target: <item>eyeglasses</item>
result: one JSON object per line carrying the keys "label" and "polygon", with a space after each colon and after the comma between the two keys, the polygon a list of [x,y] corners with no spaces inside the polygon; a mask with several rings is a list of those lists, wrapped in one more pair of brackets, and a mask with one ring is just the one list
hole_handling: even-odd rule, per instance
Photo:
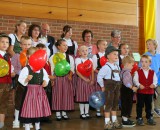
{"label": "eyeglasses", "polygon": [[120,39],[122,37],[120,36],[115,36],[114,38]]}
{"label": "eyeglasses", "polygon": [[31,44],[23,44],[21,45],[27,46],[31,46]]}

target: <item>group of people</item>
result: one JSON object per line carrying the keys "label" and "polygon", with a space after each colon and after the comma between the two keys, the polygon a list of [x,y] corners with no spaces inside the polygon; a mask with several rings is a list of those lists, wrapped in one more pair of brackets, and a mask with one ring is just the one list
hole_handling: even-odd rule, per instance
{"label": "group of people", "polygon": [[[132,111],[133,95],[136,91],[137,95],[137,103],[136,108],[137,118],[137,125],[144,125],[142,114],[143,106],[145,105],[146,116],[148,125],[155,125],[156,123],[153,119],[152,108],[160,115],[160,100],[158,96],[154,102],[153,97],[155,90],[159,93],[159,82],[160,54],[156,54],[157,42],[152,39],[148,39],[146,43],[148,51],[141,58],[139,65],[139,69],[133,74],[130,73],[135,62],[133,57],[129,53],[129,46],[125,43],[121,43],[121,31],[117,30],[113,30],[111,33],[111,41],[108,45],[106,40],[98,40],[96,44],[92,44],[93,32],[87,29],[82,32],[82,38],[84,43],[78,45],[72,38],[72,27],[68,25],[64,25],[61,38],[56,41],[54,37],[48,35],[50,28],[48,24],[42,24],[42,27],[36,24],[29,25],[28,36],[25,35],[27,25],[25,21],[19,21],[15,27],[15,33],[7,35],[3,33],[0,34],[0,58],[6,60],[9,65],[9,70],[8,74],[0,78],[0,128],[3,128],[4,124],[6,109],[7,108],[9,95],[11,88],[15,89],[15,111],[14,115],[13,128],[20,128],[20,122],[24,124],[25,130],[29,130],[33,127],[32,123],[35,123],[35,130],[41,130],[40,123],[46,117],[51,116],[51,109],[55,112],[57,121],[65,120],[69,119],[68,111],[74,110],[74,102],[79,103],[80,117],[82,120],[90,118],[89,109],[90,107],[89,102],[89,98],[91,94],[97,91],[105,92],[106,98],[104,109],[105,124],[104,129],[109,130],[115,128],[122,128],[122,126],[134,127],[136,123],[129,119]],[[33,71],[32,67],[28,62],[29,58],[40,49],[46,51],[47,59],[45,67],[37,71]],[[55,67],[56,65],[53,61],[54,55],[60,54],[64,56],[70,67],[70,71],[65,76],[57,76],[55,72]],[[25,65],[20,64],[20,52],[26,51],[27,60]],[[117,119],[117,109],[119,100],[121,100],[121,108],[122,124]],[[97,110],[96,116],[100,118],[102,113],[98,107]],[[100,63],[102,58],[106,60],[105,64]],[[79,69],[83,67],[83,72]],[[152,105],[153,101],[155,105]]]}

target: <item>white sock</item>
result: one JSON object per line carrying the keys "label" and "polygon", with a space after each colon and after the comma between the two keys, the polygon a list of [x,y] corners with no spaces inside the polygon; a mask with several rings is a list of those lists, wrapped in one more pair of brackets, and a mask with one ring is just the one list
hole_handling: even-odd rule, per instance
{"label": "white sock", "polygon": [[81,115],[84,114],[84,104],[79,104],[80,109],[80,113]]}
{"label": "white sock", "polygon": [[62,111],[62,116],[65,116],[66,114],[66,112],[64,111]]}
{"label": "white sock", "polygon": [[14,114],[16,123],[17,122],[20,120],[18,120],[19,116],[19,110],[16,110],[15,108],[15,113]]}
{"label": "white sock", "polygon": [[25,130],[30,130],[30,128],[29,124],[25,124]]}
{"label": "white sock", "polygon": [[89,104],[85,104],[85,114],[89,114]]}
{"label": "white sock", "polygon": [[112,122],[115,122],[117,120],[117,116],[112,116]]}
{"label": "white sock", "polygon": [[0,128],[3,128],[4,126],[4,122],[0,122]]}
{"label": "white sock", "polygon": [[40,129],[40,122],[36,123],[35,124],[35,129],[38,130]]}
{"label": "white sock", "polygon": [[126,117],[122,116],[123,121],[127,121],[129,119]]}
{"label": "white sock", "polygon": [[97,111],[96,115],[97,113],[97,116],[101,116],[100,109],[95,110]]}
{"label": "white sock", "polygon": [[110,120],[110,118],[105,118],[105,124],[109,124],[108,123]]}
{"label": "white sock", "polygon": [[56,115],[57,117],[62,115],[61,114],[60,112],[56,112]]}

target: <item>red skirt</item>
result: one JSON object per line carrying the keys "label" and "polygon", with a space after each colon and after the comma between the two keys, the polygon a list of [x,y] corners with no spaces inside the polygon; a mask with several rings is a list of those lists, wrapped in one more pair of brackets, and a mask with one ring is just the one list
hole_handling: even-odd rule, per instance
{"label": "red skirt", "polygon": [[41,85],[28,85],[27,88],[27,90],[25,98],[23,104],[22,103],[21,117],[26,118],[31,118],[46,117],[51,115],[51,112],[49,103],[47,98],[46,93],[44,89]]}
{"label": "red skirt", "polygon": [[67,74],[66,76],[60,77],[56,77],[55,83],[52,89],[52,110],[56,110],[57,111],[62,110],[66,111],[64,110],[74,110],[74,93],[73,82],[69,80]]}
{"label": "red skirt", "polygon": [[[94,85],[91,85],[79,77],[77,79],[76,94],[75,101],[78,102],[88,102],[89,101],[89,97],[92,93],[93,91],[94,93]],[[90,78],[91,80],[91,77]]]}

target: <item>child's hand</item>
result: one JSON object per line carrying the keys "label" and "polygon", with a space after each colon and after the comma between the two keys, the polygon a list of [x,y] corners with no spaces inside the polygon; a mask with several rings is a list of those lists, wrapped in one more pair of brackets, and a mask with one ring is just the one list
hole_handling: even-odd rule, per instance
{"label": "child's hand", "polygon": [[54,87],[54,83],[55,83],[52,79],[51,84],[51,86]]}
{"label": "child's hand", "polygon": [[52,80],[56,79],[56,76],[55,75],[51,76],[53,75],[49,75],[49,79]]}
{"label": "child's hand", "polygon": [[90,79],[86,78],[85,79],[85,80],[88,84],[90,81]]}
{"label": "child's hand", "polygon": [[136,92],[138,88],[134,86],[132,88],[133,92]]}
{"label": "child's hand", "polygon": [[42,84],[43,87],[46,87],[47,86],[47,82],[44,80]]}
{"label": "child's hand", "polygon": [[90,81],[90,84],[93,85],[94,83],[94,81]]}
{"label": "child's hand", "polygon": [[11,77],[15,77],[16,73],[14,72],[12,72],[11,75]]}
{"label": "child's hand", "polygon": [[32,75],[28,75],[27,80],[29,81],[34,77]]}
{"label": "child's hand", "polygon": [[102,92],[105,92],[105,87],[101,87]]}
{"label": "child's hand", "polygon": [[155,86],[156,85],[152,84],[148,87],[153,88],[155,88]]}
{"label": "child's hand", "polygon": [[145,87],[144,86],[140,84],[139,87],[140,89],[144,89]]}
{"label": "child's hand", "polygon": [[72,76],[70,75],[68,75],[68,79],[71,81],[72,80]]}

